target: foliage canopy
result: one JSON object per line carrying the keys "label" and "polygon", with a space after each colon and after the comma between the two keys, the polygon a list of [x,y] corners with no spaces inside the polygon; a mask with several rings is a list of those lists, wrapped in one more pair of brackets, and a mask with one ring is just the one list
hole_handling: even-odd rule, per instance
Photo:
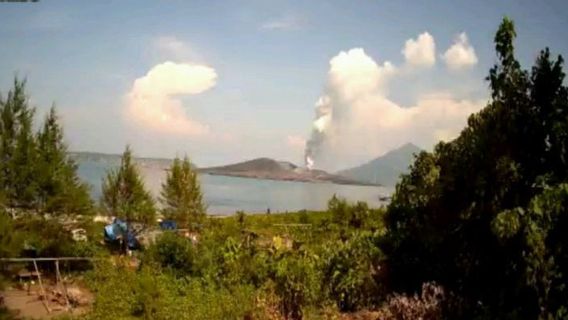
{"label": "foliage canopy", "polygon": [[433,280],[456,292],[464,299],[463,306],[465,314],[486,313],[503,318],[524,316],[545,318],[566,316],[568,295],[564,285],[568,283],[567,238],[556,236],[565,229],[568,217],[565,196],[568,169],[568,90],[564,84],[563,57],[552,58],[549,49],[542,50],[530,72],[523,70],[515,57],[513,42],[516,36],[513,22],[505,17],[495,37],[498,64],[491,69],[488,78],[492,99],[485,108],[468,119],[468,125],[454,141],[438,144],[433,153],[423,152],[417,156],[409,174],[403,176],[397,187],[387,214],[388,240],[384,247],[390,262],[396,288],[403,290],[417,290],[422,283]]}

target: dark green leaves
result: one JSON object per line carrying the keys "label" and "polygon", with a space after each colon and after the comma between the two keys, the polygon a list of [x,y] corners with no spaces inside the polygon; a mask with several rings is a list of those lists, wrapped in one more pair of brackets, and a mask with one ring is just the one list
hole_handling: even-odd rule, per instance
{"label": "dark green leaves", "polygon": [[566,267],[567,246],[560,230],[565,229],[567,204],[562,193],[568,180],[568,93],[568,88],[564,85],[563,58],[553,59],[548,49],[542,51],[530,72],[522,69],[514,54],[515,29],[512,21],[505,17],[496,34],[495,41],[498,63],[491,69],[488,77],[492,98],[487,107],[469,118],[468,125],[454,141],[439,144],[432,153],[421,153],[416,159],[409,174],[403,176],[397,187],[387,214],[388,240],[384,247],[392,268],[395,287],[415,291],[425,282],[436,281],[465,299],[461,306],[469,316],[478,309],[477,302],[483,303],[485,311],[493,317],[513,317],[520,314],[530,318],[549,318],[561,311],[568,299],[562,283],[568,283],[568,272],[558,272]]}
{"label": "dark green leaves", "polygon": [[491,228],[495,235],[504,240],[508,239],[516,235],[521,227],[520,224],[521,215],[523,214],[524,210],[520,208],[510,210],[506,210],[498,214],[493,220],[491,224]]}

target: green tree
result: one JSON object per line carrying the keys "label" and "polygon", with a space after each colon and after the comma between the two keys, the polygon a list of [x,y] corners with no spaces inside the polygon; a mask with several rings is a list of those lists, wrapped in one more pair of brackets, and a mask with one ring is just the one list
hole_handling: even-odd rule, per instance
{"label": "green tree", "polygon": [[[15,179],[15,173],[12,169],[16,143],[16,137],[18,129],[14,99],[15,101],[26,99],[23,96],[23,88],[24,84],[17,79],[15,79],[13,91],[9,91],[7,99],[0,98],[0,111],[1,115],[0,122],[0,157],[1,155],[0,168],[3,174],[0,174],[0,186],[6,201],[11,200],[7,204],[9,207],[13,202],[14,191],[12,187],[13,187]],[[16,105],[21,105],[21,103],[16,103]],[[14,96],[18,97],[16,100]]]}
{"label": "green tree", "polygon": [[103,179],[102,186],[102,197],[101,202],[104,210],[109,214],[123,219],[127,221],[129,228],[131,222],[140,222],[146,224],[151,224],[155,219],[155,208],[154,201],[150,194],[145,188],[144,184],[137,167],[133,161],[131,149],[127,146],[122,156],[120,168],[116,169],[111,169]]}
{"label": "green tree", "polygon": [[568,274],[555,272],[565,264],[567,254],[565,242],[556,235],[565,223],[566,203],[560,191],[549,197],[548,189],[556,190],[568,180],[568,88],[564,85],[563,58],[552,60],[548,48],[542,51],[530,72],[522,69],[514,54],[515,27],[512,21],[505,17],[494,38],[498,64],[491,69],[488,78],[491,91],[491,100],[485,108],[468,119],[468,125],[454,141],[438,144],[432,153],[424,152],[418,155],[408,175],[402,176],[387,212],[388,240],[383,246],[388,256],[393,283],[400,290],[417,291],[422,283],[434,280],[462,297],[462,317],[481,311],[485,316],[503,318],[547,318],[566,316],[568,299],[563,284],[568,283]]}
{"label": "green tree", "polygon": [[77,175],[77,166],[67,153],[67,147],[63,140],[63,130],[58,122],[59,120],[55,109],[53,106],[46,117],[42,128],[37,136],[38,158],[38,204],[40,209],[45,212],[53,213],[76,214],[82,214],[89,213],[92,208],[92,204],[88,191],[88,187],[85,183],[81,182]]}
{"label": "green tree", "polygon": [[182,160],[178,158],[174,160],[167,174],[166,181],[162,185],[161,195],[160,200],[163,205],[162,212],[165,218],[176,220],[182,227],[192,227],[192,224],[202,222],[205,216],[205,208],[203,202],[203,197],[197,175],[190,161],[187,157]]}
{"label": "green tree", "polygon": [[35,140],[32,132],[35,109],[29,106],[25,91],[25,82],[15,78],[13,87],[8,93],[6,99],[0,101],[0,155],[2,159],[0,166],[1,173],[0,178],[0,187],[5,198],[7,206],[13,208],[24,208],[29,209],[34,208],[37,188],[36,173],[36,159]]}

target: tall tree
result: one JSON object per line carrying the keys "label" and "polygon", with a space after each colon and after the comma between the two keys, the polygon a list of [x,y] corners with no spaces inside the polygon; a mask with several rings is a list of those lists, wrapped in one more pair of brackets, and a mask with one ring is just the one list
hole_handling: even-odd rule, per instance
{"label": "tall tree", "polygon": [[126,220],[129,225],[132,222],[140,222],[146,224],[151,224],[155,219],[155,206],[154,201],[150,193],[146,190],[138,169],[133,161],[131,149],[127,146],[122,156],[120,168],[116,169],[111,169],[103,179],[101,204],[107,213]]}
{"label": "tall tree", "polygon": [[34,136],[32,132],[35,109],[28,106],[28,100],[25,93],[25,82],[15,78],[13,88],[9,91],[5,100],[1,101],[0,106],[0,157],[2,158],[1,165],[0,186],[6,199],[7,207],[33,208],[35,204],[37,185],[35,178],[36,170],[36,148]]}
{"label": "tall tree", "polygon": [[167,174],[166,181],[162,185],[161,195],[160,200],[163,205],[162,212],[165,218],[176,220],[182,227],[192,227],[192,224],[201,222],[205,216],[205,208],[203,202],[203,197],[197,175],[193,168],[189,159],[186,157],[182,160],[175,158]]}
{"label": "tall tree", "polygon": [[92,204],[89,194],[88,186],[79,179],[77,173],[77,166],[67,153],[67,146],[64,142],[63,130],[59,123],[59,119],[54,106],[49,112],[44,121],[43,126],[37,136],[38,158],[38,205],[40,210],[50,213],[77,214],[86,214],[91,212]]}

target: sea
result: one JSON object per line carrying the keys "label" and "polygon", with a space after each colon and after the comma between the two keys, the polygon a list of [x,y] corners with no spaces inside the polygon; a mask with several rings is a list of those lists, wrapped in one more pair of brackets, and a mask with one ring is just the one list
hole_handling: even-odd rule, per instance
{"label": "sea", "polygon": [[[204,174],[200,174],[199,178],[204,196],[208,215],[231,215],[240,210],[249,213],[265,213],[269,211],[273,213],[298,211],[303,209],[316,211],[325,209],[329,200],[334,194],[351,202],[362,201],[367,202],[370,207],[379,207],[386,204],[383,197],[388,197],[393,192],[393,188],[377,186],[344,185],[329,183],[315,183],[258,179]],[[105,162],[89,161],[78,161],[78,176],[90,186],[92,198],[98,201],[101,194],[101,182],[107,171],[116,166]],[[160,188],[166,177],[166,172],[163,167],[151,166],[139,166],[145,185],[155,198],[159,197]]]}

